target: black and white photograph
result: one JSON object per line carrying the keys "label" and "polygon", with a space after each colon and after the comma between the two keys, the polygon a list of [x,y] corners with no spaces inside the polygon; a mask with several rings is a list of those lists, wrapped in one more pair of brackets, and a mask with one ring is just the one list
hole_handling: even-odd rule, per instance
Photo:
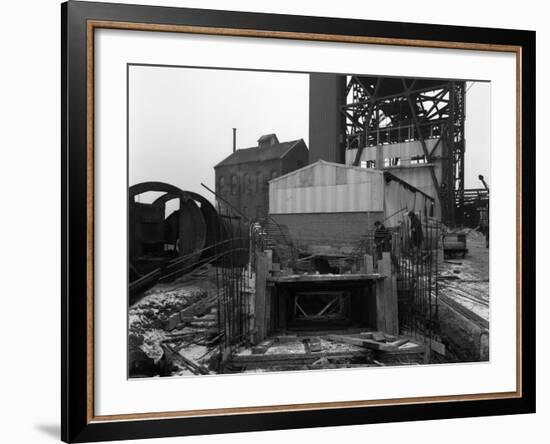
{"label": "black and white photograph", "polygon": [[128,378],[140,378],[293,371],[338,370],[361,367],[413,366],[490,361],[489,205],[491,161],[491,82],[472,79],[411,78],[344,73],[286,72],[131,64],[127,65],[128,197]]}
{"label": "black and white photograph", "polygon": [[197,0],[33,0],[3,5],[2,134],[3,147],[2,290],[2,442],[27,444],[104,442],[201,443],[354,443],[411,444],[520,443],[547,432],[550,417],[549,342],[550,282],[543,277],[550,258],[550,236],[544,234],[550,216],[547,136],[550,35],[544,3],[527,0],[511,9],[487,2],[409,2]]}

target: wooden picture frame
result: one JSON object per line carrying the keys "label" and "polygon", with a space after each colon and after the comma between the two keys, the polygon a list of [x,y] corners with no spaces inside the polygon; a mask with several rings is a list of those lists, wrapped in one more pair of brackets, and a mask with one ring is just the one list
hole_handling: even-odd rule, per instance
{"label": "wooden picture frame", "polygon": [[[70,1],[61,6],[62,30],[62,270],[62,439],[66,442],[80,442],[281,429],[527,413],[535,412],[535,32],[526,31],[267,14]],[[517,390],[512,392],[356,401],[152,413],[140,412],[126,415],[96,416],[94,412],[94,179],[94,31],[108,29],[276,39],[405,46],[417,48],[463,49],[513,53],[516,57],[516,112],[517,206],[516,223],[517,317],[516,321],[517,341]]]}

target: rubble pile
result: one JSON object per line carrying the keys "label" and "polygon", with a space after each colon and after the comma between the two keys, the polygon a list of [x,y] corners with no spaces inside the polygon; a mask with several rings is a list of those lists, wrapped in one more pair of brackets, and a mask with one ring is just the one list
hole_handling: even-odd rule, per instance
{"label": "rubble pile", "polygon": [[128,323],[129,339],[129,371],[132,376],[150,376],[158,374],[172,373],[163,359],[166,359],[163,343],[177,340],[189,339],[202,332],[202,329],[187,328],[187,331],[175,330],[169,333],[165,329],[165,323],[172,316],[207,296],[207,292],[199,287],[190,286],[168,291],[159,288],[151,291],[129,309]]}
{"label": "rubble pile", "polygon": [[425,362],[425,347],[418,341],[402,336],[398,337],[387,335],[378,331],[365,331],[353,332],[349,331],[332,334],[328,332],[307,336],[286,335],[270,338],[251,348],[243,348],[233,355],[231,365],[234,372],[263,372],[274,371],[328,369],[362,367],[376,367],[388,365],[420,364]]}

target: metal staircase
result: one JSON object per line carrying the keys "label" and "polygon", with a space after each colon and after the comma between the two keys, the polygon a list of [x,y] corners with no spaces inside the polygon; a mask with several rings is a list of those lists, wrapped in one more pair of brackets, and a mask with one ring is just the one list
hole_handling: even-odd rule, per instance
{"label": "metal staircase", "polygon": [[289,267],[294,268],[295,263],[298,256],[298,251],[292,242],[290,233],[286,225],[279,224],[267,217],[259,222],[263,238],[263,243],[264,249],[272,249],[274,256],[273,261],[281,264],[281,268]]}

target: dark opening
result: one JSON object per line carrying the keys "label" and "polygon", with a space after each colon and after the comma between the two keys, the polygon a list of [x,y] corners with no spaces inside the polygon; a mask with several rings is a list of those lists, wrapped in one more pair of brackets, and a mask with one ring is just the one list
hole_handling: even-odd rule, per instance
{"label": "dark opening", "polygon": [[280,286],[275,289],[274,300],[277,307],[273,312],[276,328],[279,332],[292,331],[310,331],[335,330],[355,327],[376,328],[376,309],[374,285],[368,284],[358,286],[329,288],[315,287],[304,288],[288,286]]}

